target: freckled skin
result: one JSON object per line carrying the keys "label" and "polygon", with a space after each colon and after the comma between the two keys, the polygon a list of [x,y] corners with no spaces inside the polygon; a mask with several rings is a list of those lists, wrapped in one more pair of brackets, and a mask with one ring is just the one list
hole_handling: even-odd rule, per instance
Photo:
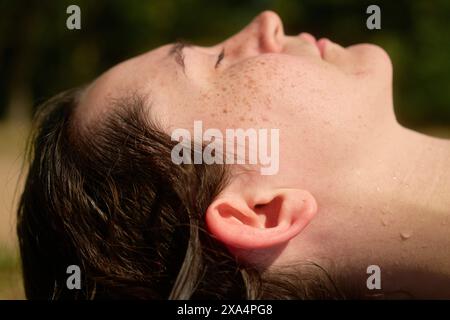
{"label": "freckled skin", "polygon": [[[314,172],[320,170],[323,175],[332,175],[343,166],[349,167],[353,158],[357,164],[360,153],[365,152],[361,141],[371,141],[384,132],[386,127],[396,123],[393,111],[391,88],[392,67],[389,58],[381,48],[363,44],[346,48],[329,41],[322,57],[317,47],[301,36],[285,36],[280,19],[272,13],[264,13],[237,34],[213,47],[195,47],[184,48],[185,72],[167,55],[170,50],[169,44],[124,62],[108,71],[94,82],[79,109],[86,121],[100,114],[100,110],[107,108],[106,95],[122,95],[128,90],[136,90],[148,96],[152,106],[149,116],[157,119],[166,127],[168,134],[175,128],[192,128],[194,120],[202,120],[205,128],[217,128],[223,131],[227,128],[280,128],[280,150],[281,158],[279,176],[283,181],[300,180],[314,188],[321,189]],[[224,48],[225,55],[219,66],[215,68],[217,57]]]}

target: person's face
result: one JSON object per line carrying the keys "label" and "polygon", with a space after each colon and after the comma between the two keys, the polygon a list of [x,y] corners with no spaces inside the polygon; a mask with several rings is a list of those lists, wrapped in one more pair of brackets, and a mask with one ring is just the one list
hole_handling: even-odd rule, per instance
{"label": "person's face", "polygon": [[109,99],[116,99],[130,92],[137,92],[147,97],[149,116],[159,121],[169,133],[176,128],[192,129],[195,120],[203,120],[203,128],[217,128],[225,132],[225,128],[280,128],[280,176],[300,178],[305,181],[311,176],[327,177],[341,167],[351,165],[352,161],[358,161],[358,156],[367,151],[367,146],[395,120],[392,105],[391,83],[392,69],[389,57],[382,49],[374,45],[362,44],[345,48],[327,39],[316,40],[311,35],[304,33],[294,36],[285,36],[280,18],[274,12],[264,12],[238,33],[213,47],[188,46],[166,45],[115,66],[96,80],[89,89],[79,109],[80,113],[88,120],[107,112]]}

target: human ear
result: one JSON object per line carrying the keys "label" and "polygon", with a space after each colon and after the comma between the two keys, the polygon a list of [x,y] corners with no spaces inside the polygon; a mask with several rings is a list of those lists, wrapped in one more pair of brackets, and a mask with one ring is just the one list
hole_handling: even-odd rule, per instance
{"label": "human ear", "polygon": [[307,191],[299,189],[275,189],[263,194],[256,193],[245,197],[238,193],[226,193],[217,197],[208,208],[206,214],[206,223],[211,234],[228,247],[248,250],[268,248],[284,244],[297,235],[307,226],[317,212],[317,205],[314,197]]}

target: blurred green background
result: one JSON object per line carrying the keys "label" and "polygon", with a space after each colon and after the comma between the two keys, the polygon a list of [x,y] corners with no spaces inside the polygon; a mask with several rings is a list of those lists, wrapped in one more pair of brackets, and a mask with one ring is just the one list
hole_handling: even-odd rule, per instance
{"label": "blurred green background", "polygon": [[[391,56],[394,66],[394,95],[397,117],[403,125],[435,136],[450,137],[450,0],[412,1],[301,0],[254,0],[250,1],[226,0],[202,1],[198,0],[60,1],[24,1],[0,0],[0,41],[0,299],[23,298],[14,230],[14,213],[21,184],[19,177],[24,143],[29,127],[29,121],[37,105],[57,92],[89,81],[116,63],[157,46],[180,39],[185,39],[201,45],[213,44],[237,32],[262,10],[272,9],[282,17],[287,35],[307,31],[318,37],[327,37],[345,46],[360,42],[371,42],[382,46]],[[366,25],[366,8],[371,4],[378,4],[381,9],[381,30],[367,30]],[[81,30],[67,30],[66,25],[66,7],[76,3],[81,9]]]}

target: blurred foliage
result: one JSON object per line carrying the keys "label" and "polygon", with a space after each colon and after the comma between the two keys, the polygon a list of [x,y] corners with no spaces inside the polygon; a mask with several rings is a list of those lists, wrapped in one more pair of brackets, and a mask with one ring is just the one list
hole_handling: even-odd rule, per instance
{"label": "blurred foliage", "polygon": [[[450,125],[450,0],[385,1],[329,0],[253,0],[249,1],[227,0],[202,1],[198,0],[164,0],[94,1],[82,0],[26,1],[0,0],[0,11],[3,17],[0,22],[0,115],[6,116],[17,108],[16,100],[33,105],[64,89],[87,82],[120,61],[160,45],[182,38],[204,45],[213,44],[238,31],[263,9],[274,9],[282,18],[287,33],[296,34],[302,31],[309,31],[317,37],[328,37],[345,46],[359,42],[371,42],[382,46],[390,55],[394,64],[394,88],[397,114],[401,123],[410,126]],[[82,29],[70,31],[66,27],[66,7],[71,4],[80,5],[82,16]],[[381,8],[382,29],[371,31],[366,28],[366,7],[371,4],[378,4]],[[30,113],[24,109],[20,113]]]}
{"label": "blurred foliage", "polygon": [[5,250],[5,248],[0,247],[0,300],[20,299],[24,299],[24,290],[22,284],[22,280],[20,268],[20,264],[18,255],[13,253],[9,250]]}

